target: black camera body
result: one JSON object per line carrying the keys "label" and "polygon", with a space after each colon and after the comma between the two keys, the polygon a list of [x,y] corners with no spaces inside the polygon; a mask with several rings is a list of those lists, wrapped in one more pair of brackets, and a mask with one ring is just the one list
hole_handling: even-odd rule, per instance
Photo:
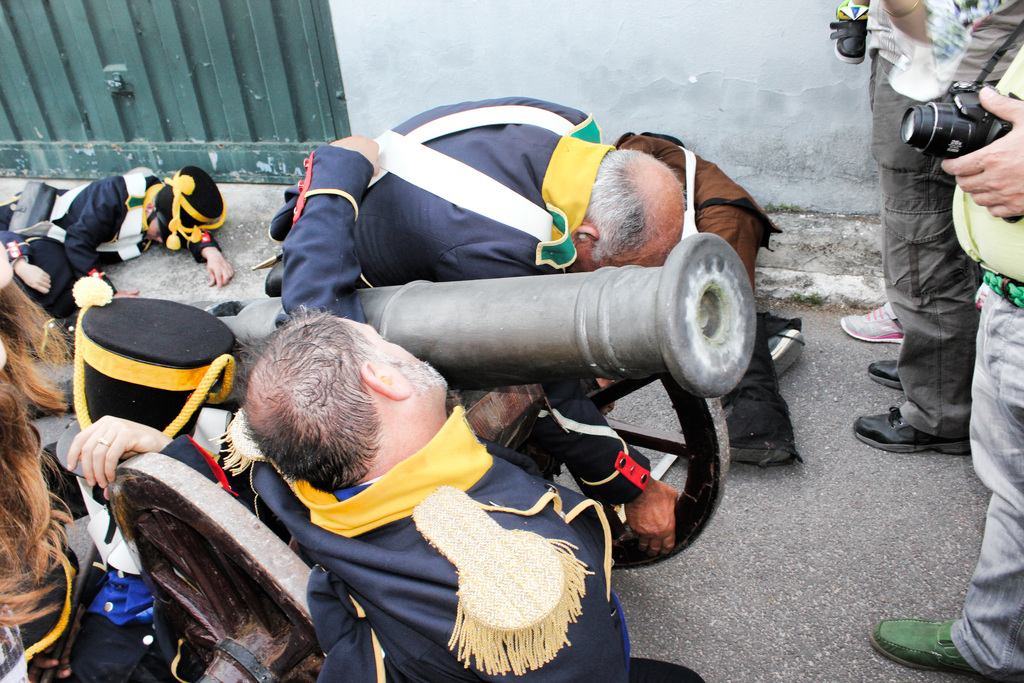
{"label": "black camera body", "polygon": [[979,96],[984,83],[960,81],[952,83],[945,98],[940,101],[916,105],[908,109],[903,118],[901,126],[901,139],[923,154],[944,158],[954,158],[976,151],[1009,132],[1012,128],[1012,124],[990,113],[981,106]]}

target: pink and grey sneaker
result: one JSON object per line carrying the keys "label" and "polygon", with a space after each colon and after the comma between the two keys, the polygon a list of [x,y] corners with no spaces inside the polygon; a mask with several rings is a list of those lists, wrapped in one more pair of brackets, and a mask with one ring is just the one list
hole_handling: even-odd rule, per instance
{"label": "pink and grey sneaker", "polygon": [[888,302],[882,306],[864,315],[858,316],[848,316],[841,319],[841,327],[849,335],[857,339],[870,342],[878,342],[901,343],[904,336],[903,329]]}

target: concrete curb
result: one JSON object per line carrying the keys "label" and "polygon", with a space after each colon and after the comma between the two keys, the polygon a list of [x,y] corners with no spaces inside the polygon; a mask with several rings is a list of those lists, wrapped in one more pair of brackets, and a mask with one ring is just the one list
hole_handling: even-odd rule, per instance
{"label": "concrete curb", "polygon": [[[758,258],[757,289],[759,298],[872,309],[884,301],[881,266],[879,224],[878,216],[817,213],[789,213],[772,213],[773,220],[784,232],[772,238],[772,251],[762,250]],[[108,272],[120,289],[140,289],[140,295],[188,302],[259,298],[263,296],[263,282],[266,271],[252,271],[251,267],[280,251],[267,235],[270,221],[283,203],[284,185],[221,184],[228,211],[226,225],[215,233],[235,272],[234,280],[221,291],[208,288],[204,266],[195,264],[186,252],[156,248],[140,258],[110,267]],[[26,179],[0,178],[0,197],[5,199],[20,191]],[[73,187],[79,182],[47,180],[57,187]]]}
{"label": "concrete curb", "polygon": [[771,218],[784,231],[772,238],[772,251],[762,250],[757,261],[756,286],[758,297],[868,309],[874,308],[885,301],[881,253],[881,229],[879,216],[817,213],[774,213]]}

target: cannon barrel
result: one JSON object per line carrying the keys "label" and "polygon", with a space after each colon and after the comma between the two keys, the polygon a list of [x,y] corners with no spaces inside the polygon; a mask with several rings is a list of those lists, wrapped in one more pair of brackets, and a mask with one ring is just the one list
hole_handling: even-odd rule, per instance
{"label": "cannon barrel", "polygon": [[703,233],[681,241],[660,269],[631,266],[601,269],[588,273],[436,283],[414,282],[400,286],[360,290],[361,301],[367,320],[383,337],[435,366],[455,386],[464,389],[593,377],[613,379],[644,377],[668,371],[686,390],[700,397],[722,396],[738,382],[749,364],[755,330],[753,296],[743,264],[732,248],[718,236]]}
{"label": "cannon barrel", "polygon": [[[358,291],[367,321],[387,339],[435,366],[454,387],[467,389],[596,377],[611,379],[638,378],[668,371],[684,389],[699,397],[718,397],[729,391],[744,374],[752,351],[755,325],[752,291],[742,262],[729,244],[715,234],[697,234],[679,242],[660,269],[628,266],[586,273],[435,283],[422,281]],[[240,341],[272,333],[276,316],[282,312],[279,298],[250,303],[234,318],[223,318]]]}

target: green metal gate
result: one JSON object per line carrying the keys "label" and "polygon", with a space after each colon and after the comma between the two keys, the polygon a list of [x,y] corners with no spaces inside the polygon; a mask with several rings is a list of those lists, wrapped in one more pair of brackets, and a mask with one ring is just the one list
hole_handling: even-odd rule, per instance
{"label": "green metal gate", "polygon": [[0,5],[0,175],[35,177],[101,177],[144,165],[163,173],[191,163],[208,169],[218,181],[291,182],[302,173],[302,159],[318,144],[351,134],[327,0],[4,0]]}

